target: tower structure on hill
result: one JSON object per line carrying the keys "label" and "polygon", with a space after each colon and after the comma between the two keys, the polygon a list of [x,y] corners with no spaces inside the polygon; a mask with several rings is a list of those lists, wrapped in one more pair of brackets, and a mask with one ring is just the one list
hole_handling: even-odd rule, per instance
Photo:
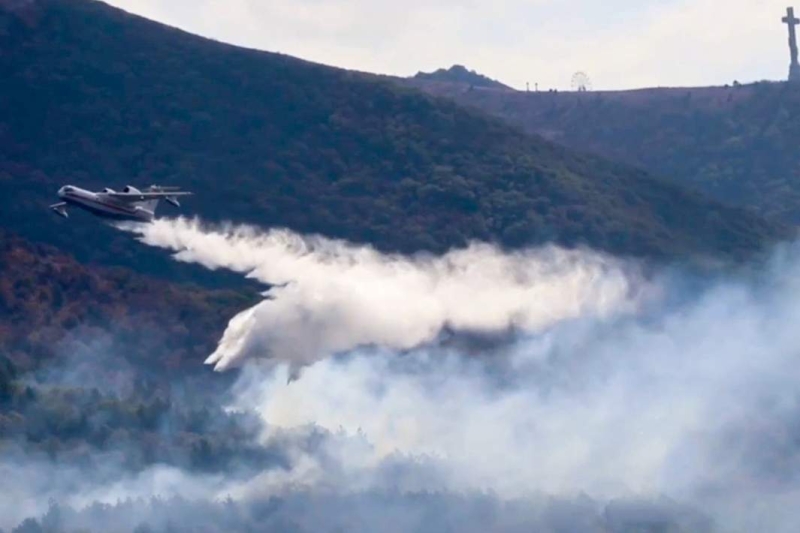
{"label": "tower structure on hill", "polygon": [[795,17],[793,7],[787,7],[787,15],[781,21],[788,25],[789,33],[789,43],[791,58],[789,77],[790,82],[800,83],[800,63],[798,63],[798,50],[796,36],[796,26],[800,23],[800,19]]}

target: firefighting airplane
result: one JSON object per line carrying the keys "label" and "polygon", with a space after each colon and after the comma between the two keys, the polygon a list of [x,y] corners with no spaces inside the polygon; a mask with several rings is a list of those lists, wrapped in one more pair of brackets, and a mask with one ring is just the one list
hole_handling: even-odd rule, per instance
{"label": "firefighting airplane", "polygon": [[175,187],[151,186],[143,191],[129,185],[119,192],[106,188],[98,192],[93,192],[70,185],[66,185],[59,189],[58,195],[63,201],[49,206],[53,211],[60,216],[68,218],[67,207],[72,206],[85,210],[99,217],[121,221],[152,222],[155,217],[155,211],[159,201],[163,199],[176,207],[180,207],[177,197],[191,195],[191,192],[184,192]]}

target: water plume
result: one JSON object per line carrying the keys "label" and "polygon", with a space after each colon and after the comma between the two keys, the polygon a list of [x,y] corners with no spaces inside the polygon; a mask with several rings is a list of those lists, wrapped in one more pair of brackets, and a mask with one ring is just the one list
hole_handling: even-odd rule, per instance
{"label": "water plume", "polygon": [[265,357],[299,366],[363,346],[376,345],[399,350],[410,349],[432,341],[446,328],[485,333],[497,333],[511,330],[538,331],[565,319],[623,313],[635,309],[642,289],[632,266],[598,253],[582,250],[567,250],[551,246],[540,249],[506,253],[491,245],[477,243],[441,256],[419,255],[412,257],[381,253],[372,248],[319,237],[305,237],[286,230],[262,231],[249,226],[204,227],[198,220],[161,219],[152,224],[124,226],[137,233],[142,242],[174,251],[176,260],[198,263],[207,267],[231,269],[271,285],[264,301],[233,318],[214,352],[206,361],[220,371],[239,364],[248,357]]}

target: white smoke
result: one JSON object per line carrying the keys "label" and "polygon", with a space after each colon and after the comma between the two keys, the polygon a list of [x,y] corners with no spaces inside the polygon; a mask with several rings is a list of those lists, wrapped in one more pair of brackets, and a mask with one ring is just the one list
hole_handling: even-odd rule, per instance
{"label": "white smoke", "polygon": [[[795,504],[800,493],[800,263],[799,247],[785,250],[754,279],[718,280],[690,293],[671,277],[648,282],[646,294],[664,295],[643,311],[640,276],[623,262],[592,253],[549,248],[506,255],[482,244],[439,257],[384,256],[368,248],[276,231],[265,233],[242,227],[206,231],[195,222],[165,220],[139,230],[143,242],[172,249],[180,260],[233,269],[278,285],[264,302],[235,318],[211,360],[223,369],[250,355],[267,354],[285,364],[248,364],[238,387],[238,405],[259,410],[268,427],[267,442],[312,424],[351,438],[336,440],[324,451],[294,448],[294,469],[277,480],[268,472],[232,489],[237,498],[248,499],[290,490],[293,486],[328,487],[341,492],[391,486],[405,490],[490,491],[502,498],[524,498],[542,494],[568,498],[583,493],[602,501],[663,495],[700,507],[714,516],[720,531],[798,531],[800,523]],[[516,327],[515,341],[490,358],[474,358],[431,342],[444,326],[495,332]],[[308,365],[299,379],[287,385],[286,377],[297,362]],[[386,475],[386,464],[405,464],[401,474]]]}
{"label": "white smoke", "polygon": [[222,371],[250,356],[265,356],[302,365],[333,354],[372,344],[395,349],[409,349],[434,340],[444,328],[499,333],[514,328],[535,332],[567,318],[602,316],[634,310],[638,285],[620,262],[596,253],[547,247],[539,250],[505,254],[490,245],[478,244],[439,257],[384,255],[370,248],[322,238],[306,238],[282,229],[265,232],[244,225],[206,229],[197,221],[162,219],[147,225],[125,227],[138,233],[143,242],[175,251],[178,260],[234,270],[274,286],[264,301],[232,319],[217,349],[206,361]]}
{"label": "white smoke", "polygon": [[[109,459],[98,469],[87,472],[84,468],[66,465],[58,465],[46,460],[32,460],[27,458],[14,461],[0,461],[0,487],[3,495],[0,499],[0,527],[13,528],[27,518],[43,515],[47,510],[49,501],[56,500],[62,505],[80,509],[95,504],[109,505],[128,499],[178,494],[188,498],[214,498],[224,485],[222,476],[200,476],[188,474],[174,467],[155,466],[137,474],[124,472],[118,461]],[[103,467],[113,470],[110,475],[103,479]]]}
{"label": "white smoke", "polygon": [[[430,475],[397,477],[391,481],[408,491],[421,482],[426,490],[489,491],[504,499],[533,498],[540,494],[571,498],[583,492],[600,501],[665,495],[712,513],[721,531],[799,531],[800,517],[794,502],[800,495],[800,331],[800,254],[793,252],[790,262],[776,262],[759,283],[720,281],[681,304],[652,311],[646,316],[603,318],[561,322],[540,333],[525,335],[502,355],[476,359],[433,346],[401,355],[385,349],[362,350],[311,364],[298,380],[286,385],[287,368],[266,370],[254,365],[247,367],[238,397],[241,406],[257,406],[272,432],[313,425],[364,438],[370,445],[337,448],[338,463],[351,475],[339,480],[339,491],[387,481],[379,474],[384,463],[400,456],[408,465],[423,460]],[[304,469],[315,463],[320,470],[325,466],[309,453]],[[259,493],[257,482],[246,489]]]}

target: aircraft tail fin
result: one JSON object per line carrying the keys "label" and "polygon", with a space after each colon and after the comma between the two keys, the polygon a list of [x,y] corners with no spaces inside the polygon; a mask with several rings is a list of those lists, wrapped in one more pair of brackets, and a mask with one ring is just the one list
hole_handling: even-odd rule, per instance
{"label": "aircraft tail fin", "polygon": [[[152,185],[145,190],[146,192],[169,193],[177,193],[174,195],[170,194],[166,194],[163,198],[166,202],[176,207],[181,207],[177,197],[178,195],[189,194],[181,191],[180,187]],[[154,215],[160,199],[152,199],[137,203],[139,206],[149,211]]]}
{"label": "aircraft tail fin", "polygon": [[154,215],[159,202],[159,199],[153,199],[137,203],[137,205],[150,212]]}

